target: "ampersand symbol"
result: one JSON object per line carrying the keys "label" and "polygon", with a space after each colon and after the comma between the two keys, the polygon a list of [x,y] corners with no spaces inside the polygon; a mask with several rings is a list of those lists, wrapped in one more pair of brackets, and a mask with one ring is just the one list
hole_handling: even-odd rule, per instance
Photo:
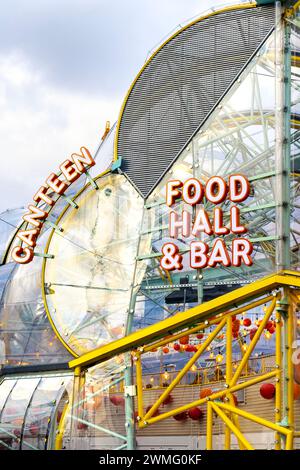
{"label": "ampersand symbol", "polygon": [[163,256],[160,261],[160,266],[165,270],[171,271],[172,270],[180,270],[183,268],[182,263],[182,255],[179,254],[179,248],[175,245],[172,243],[167,243],[163,245],[162,250]]}

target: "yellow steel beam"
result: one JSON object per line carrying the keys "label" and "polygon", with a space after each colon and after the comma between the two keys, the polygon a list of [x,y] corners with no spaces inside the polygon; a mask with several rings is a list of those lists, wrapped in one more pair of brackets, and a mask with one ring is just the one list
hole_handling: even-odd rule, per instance
{"label": "yellow steel beam", "polygon": [[284,285],[289,286],[300,287],[300,273],[294,272],[285,273],[283,270],[282,272],[268,276],[205,303],[192,308],[183,313],[181,312],[173,316],[155,324],[133,333],[123,338],[119,339],[70,361],[69,366],[72,368],[79,365],[84,366],[88,366],[104,360],[121,353],[132,349],[177,331],[199,321],[218,314],[234,305],[238,306],[256,296],[258,296]]}
{"label": "yellow steel beam", "polygon": [[70,406],[70,402],[67,402],[64,407],[58,427],[55,440],[55,450],[61,450],[62,448],[64,432],[65,431],[66,419],[69,413]]}
{"label": "yellow steel beam", "polygon": [[[276,324],[275,341],[275,358],[276,366],[278,373],[276,379],[276,383],[275,388],[276,386],[275,401],[275,422],[280,422],[282,418],[281,408],[282,398],[282,385],[281,381],[282,371],[282,365],[281,336],[282,332],[281,331],[281,315],[279,305],[276,308],[276,315],[275,320]],[[275,450],[281,450],[281,438],[280,434],[276,431],[275,438]]]}
{"label": "yellow steel beam", "polygon": [[294,309],[293,304],[290,298],[290,293],[288,297],[289,301],[288,309],[287,326],[287,342],[286,346],[287,350],[287,364],[288,368],[287,372],[288,386],[288,423],[291,430],[294,430],[294,366],[293,362],[292,357],[293,352],[292,347],[294,336],[294,329],[293,324],[294,320],[293,317]]}
{"label": "yellow steel beam", "polygon": [[173,416],[177,414],[188,410],[194,407],[200,406],[209,401],[218,399],[223,397],[227,393],[233,393],[237,391],[267,380],[277,375],[277,370],[268,373],[254,378],[250,380],[240,383],[231,388],[227,390],[225,389],[214,393],[208,397],[197,400],[181,406],[175,409],[158,415],[147,420],[147,424],[143,421],[139,421],[139,427],[142,428],[146,426],[162,420]]}
{"label": "yellow steel beam", "polygon": [[207,423],[206,442],[206,450],[212,450],[213,434],[213,413],[212,404],[213,403],[209,402],[207,404]]}
{"label": "yellow steel beam", "polygon": [[135,358],[136,360],[136,372],[137,392],[137,396],[138,412],[138,416],[140,419],[143,415],[143,393],[142,372],[142,365],[141,358],[139,354],[136,354]]}
{"label": "yellow steel beam", "polygon": [[168,343],[173,342],[179,339],[184,336],[196,333],[218,323],[226,316],[226,317],[240,314],[261,305],[266,303],[273,299],[273,294],[262,298],[256,301],[250,303],[239,308],[222,313],[216,318],[210,319],[208,324],[203,322],[196,326],[192,328],[183,331],[177,334],[167,337],[162,340],[143,347],[143,353],[149,352],[156,348],[163,346]]}
{"label": "yellow steel beam", "polygon": [[292,432],[288,429],[277,424],[271,422],[265,419],[248,412],[239,408],[233,407],[229,405],[222,403],[218,403],[219,407],[237,414],[243,417],[244,418],[254,422],[262,425],[278,432],[285,435],[286,436]]}
{"label": "yellow steel beam", "polygon": [[234,386],[239,378],[241,373],[243,370],[249,358],[259,339],[275,307],[277,299],[276,295],[271,303],[271,304],[268,308],[266,313],[260,325],[248,347],[231,381],[230,382],[230,387]]}
{"label": "yellow steel beam", "polygon": [[201,345],[197,351],[185,365],[180,371],[174,379],[157,400],[143,418],[144,421],[152,417],[155,412],[163,402],[167,398],[171,392],[184,376],[190,369],[191,367],[206,349],[213,340],[219,333],[225,325],[227,321],[225,317],[215,329]]}
{"label": "yellow steel beam", "polygon": [[246,439],[241,432],[228,417],[216,404],[212,402],[211,405],[213,409],[223,421],[225,423],[226,427],[230,428],[233,433],[234,433],[239,441],[242,442],[243,446],[248,450],[254,450],[254,449],[251,445]]}
{"label": "yellow steel beam", "polygon": [[[232,377],[232,317],[228,316],[227,320],[226,331],[226,383],[228,387]],[[231,427],[226,425],[225,430],[225,445],[224,443],[225,450],[229,450],[231,446]]]}
{"label": "yellow steel beam", "polygon": [[286,436],[286,445],[285,449],[288,450],[293,450],[293,443],[294,437],[294,433],[293,431],[289,431]]}

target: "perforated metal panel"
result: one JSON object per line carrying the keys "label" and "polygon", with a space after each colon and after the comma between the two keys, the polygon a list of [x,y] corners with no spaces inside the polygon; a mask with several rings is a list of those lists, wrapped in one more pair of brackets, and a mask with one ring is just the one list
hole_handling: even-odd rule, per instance
{"label": "perforated metal panel", "polygon": [[148,64],[135,83],[128,97],[120,122],[117,146],[118,155],[123,159],[122,169],[144,197],[146,197],[188,140],[210,112],[243,68],[274,26],[274,6],[266,6],[257,8],[236,10],[224,12],[197,22],[182,31],[161,48]]}

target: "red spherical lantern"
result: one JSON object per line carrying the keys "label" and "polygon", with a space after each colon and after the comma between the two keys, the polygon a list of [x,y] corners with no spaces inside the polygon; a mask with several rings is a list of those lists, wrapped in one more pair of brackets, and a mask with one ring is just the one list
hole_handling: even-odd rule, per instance
{"label": "red spherical lantern", "polygon": [[273,326],[269,328],[268,329],[269,333],[274,334],[276,332],[276,328]]}
{"label": "red spherical lantern", "polygon": [[168,354],[169,352],[169,348],[168,347],[164,347],[162,350],[164,354]]}
{"label": "red spherical lantern", "polygon": [[197,339],[202,339],[204,336],[204,334],[202,333],[200,333],[196,335]]}
{"label": "red spherical lantern", "polygon": [[172,395],[168,395],[163,402],[163,405],[165,405],[169,404],[173,402],[173,398]]}
{"label": "red spherical lantern", "polygon": [[188,344],[184,346],[185,351],[188,352],[194,352],[194,346],[189,344]]}
{"label": "red spherical lantern", "polygon": [[123,396],[118,396],[117,399],[117,406],[125,406],[125,400]]}
{"label": "red spherical lantern", "polygon": [[177,421],[185,421],[187,418],[187,412],[185,411],[180,413],[179,413],[173,416],[173,418]]}
{"label": "red spherical lantern", "polygon": [[[158,409],[153,413],[152,417],[158,416],[160,413],[159,409]],[[149,405],[146,409],[146,413],[148,413],[152,407],[154,405]]]}
{"label": "red spherical lantern", "polygon": [[35,423],[31,423],[31,425],[29,427],[30,434],[33,436],[37,436],[39,432],[39,426]]}
{"label": "red spherical lantern", "polygon": [[188,415],[192,420],[199,421],[204,418],[204,412],[198,407],[193,407],[195,408],[191,408],[188,412]]}
{"label": "red spherical lantern", "polygon": [[77,425],[77,429],[80,430],[84,430],[88,428],[88,425],[87,424],[82,422],[78,422]]}
{"label": "red spherical lantern", "polygon": [[237,319],[233,321],[232,324],[232,330],[235,331],[239,331],[240,327],[240,321]]}
{"label": "red spherical lantern", "polygon": [[124,397],[115,395],[110,396],[109,398],[111,402],[114,406],[123,406],[125,405],[125,401]]}
{"label": "red spherical lantern", "polygon": [[[294,378],[295,382],[299,384],[300,386],[300,363],[294,366]],[[299,357],[299,355],[297,355],[297,360]]]}
{"label": "red spherical lantern", "polygon": [[257,331],[257,328],[252,328],[250,331],[250,339],[251,341],[254,337]]}
{"label": "red spherical lantern", "polygon": [[247,327],[251,326],[251,322],[252,323],[250,318],[246,318],[243,320],[243,324],[246,328]]}
{"label": "red spherical lantern", "polygon": [[180,344],[176,343],[175,343],[173,347],[174,350],[176,351],[180,351],[181,347],[180,349]]}
{"label": "red spherical lantern", "polygon": [[206,398],[207,397],[211,395],[212,393],[212,389],[208,388],[205,388],[201,390],[200,393],[200,399]]}
{"label": "red spherical lantern", "polygon": [[268,320],[265,326],[265,329],[270,330],[268,329],[273,327],[273,323],[270,319],[269,322]]}
{"label": "red spherical lantern", "polygon": [[295,382],[294,383],[294,400],[298,400],[300,397],[300,385]]}
{"label": "red spherical lantern", "polygon": [[109,397],[110,402],[114,405],[117,406],[118,397],[114,395],[113,395]]}
{"label": "red spherical lantern", "polygon": [[270,383],[264,383],[260,388],[260,393],[262,397],[266,399],[270,399],[274,398],[276,390],[274,385]]}
{"label": "red spherical lantern", "polygon": [[188,336],[184,336],[179,339],[179,343],[182,345],[187,345],[189,342],[189,336],[187,335]]}

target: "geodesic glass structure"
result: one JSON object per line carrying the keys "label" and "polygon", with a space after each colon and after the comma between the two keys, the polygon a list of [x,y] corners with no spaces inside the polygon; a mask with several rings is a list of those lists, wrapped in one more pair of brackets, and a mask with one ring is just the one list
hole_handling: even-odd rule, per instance
{"label": "geodesic glass structure", "polygon": [[[148,60],[128,91],[117,122],[95,153],[96,166],[70,186],[65,196],[59,198],[51,211],[39,240],[34,261],[28,265],[15,266],[11,258],[11,248],[19,243],[14,235],[18,227],[27,227],[18,217],[23,211],[0,215],[6,230],[1,233],[2,263],[0,270],[1,288],[0,318],[1,330],[0,354],[4,377],[0,390],[3,407],[1,445],[10,447],[38,447],[48,432],[36,419],[34,404],[41,386],[49,382],[49,370],[70,362],[75,374],[69,385],[71,401],[57,420],[58,405],[67,392],[59,385],[61,377],[52,378],[55,407],[47,412],[58,435],[46,447],[117,449],[151,445],[158,448],[160,436],[166,436],[165,445],[178,446],[182,435],[186,435],[186,446],[203,448],[206,425],[197,429],[189,408],[175,414],[168,408],[174,400],[178,409],[191,401],[196,403],[204,388],[217,393],[243,361],[247,348],[251,348],[252,329],[260,330],[255,350],[241,370],[250,379],[271,373],[278,361],[280,347],[275,322],[281,323],[269,292],[257,292],[258,299],[248,309],[245,298],[240,306],[234,304],[234,296],[266,276],[286,270],[299,271],[299,70],[299,9],[281,10],[271,2],[252,2],[207,13],[179,30],[159,47]],[[179,215],[186,209],[193,218],[195,210],[180,200],[171,209],[164,203],[167,180],[196,178],[204,183],[215,174],[227,179],[230,174],[245,174],[251,185],[250,197],[240,207],[241,221],[253,246],[253,265],[191,269],[189,263],[189,238],[179,237],[177,241],[183,260],[183,269],[170,272],[161,268],[161,247],[170,240],[168,220],[171,210]],[[232,300],[225,314],[233,315],[233,307],[238,309],[238,327],[229,343],[230,322],[219,327],[209,306],[228,295]],[[10,413],[5,411],[16,385],[26,388],[29,383],[27,402],[17,414],[16,431],[12,430]],[[199,327],[199,318],[175,327],[171,321],[207,304],[213,323]],[[202,352],[179,383],[183,390],[161,400],[158,396],[184,368],[198,350]],[[43,372],[38,379],[5,375],[9,368],[36,367],[43,365]],[[299,323],[296,284],[293,292],[292,339],[297,340]],[[254,392],[237,391],[241,409],[255,400],[259,381]],[[222,412],[217,408],[220,420],[214,424],[212,435],[228,436],[228,426],[221,422]],[[270,420],[273,404],[257,404],[265,420]],[[224,214],[224,223],[228,225],[231,203],[226,199],[220,206]],[[169,412],[176,422],[162,422],[158,415]],[[211,247],[216,237],[202,234],[200,239]],[[242,429],[250,437],[257,432],[257,424]],[[202,205],[209,215],[213,213],[213,205],[206,199]],[[274,440],[267,434],[262,439],[270,439],[270,447],[279,445],[280,437]],[[230,234],[223,237],[230,254],[232,238]],[[93,362],[93,352],[100,350],[100,363]],[[259,329],[268,313],[269,329]],[[287,410],[288,390],[280,402]],[[295,406],[294,423],[300,419],[299,407]],[[121,343],[132,336],[132,349]],[[230,346],[231,369],[225,364]],[[212,410],[208,408],[204,419],[208,422]],[[300,380],[295,369],[295,384],[300,386]],[[182,341],[186,328],[188,340]],[[144,392],[144,406],[139,399]],[[284,410],[278,420],[286,418]],[[287,434],[288,447],[292,437]]]}

